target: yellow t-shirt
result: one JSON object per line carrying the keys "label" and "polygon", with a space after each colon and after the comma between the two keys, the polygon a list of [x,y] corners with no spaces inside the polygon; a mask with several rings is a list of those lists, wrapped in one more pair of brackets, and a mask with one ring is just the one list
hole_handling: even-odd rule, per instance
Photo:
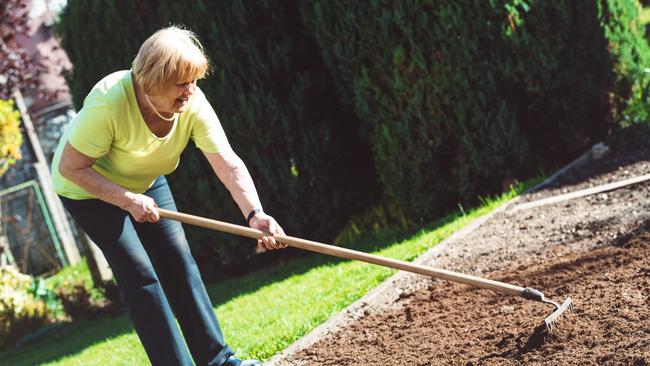
{"label": "yellow t-shirt", "polygon": [[109,180],[134,193],[143,193],[151,186],[157,177],[173,172],[178,165],[180,155],[191,138],[202,151],[212,153],[228,150],[230,146],[216,114],[198,86],[194,94],[188,101],[188,107],[174,119],[171,131],[165,137],[158,137],[150,131],[143,118],[138,107],[132,81],[131,72],[127,70],[108,75],[95,85],[84,101],[83,107],[66,128],[57,148],[52,163],[52,176],[55,190],[59,195],[72,199],[86,199],[94,197],[82,188],[63,177],[59,172],[59,164],[63,148],[67,141],[80,152],[92,158],[97,158],[93,168]]}

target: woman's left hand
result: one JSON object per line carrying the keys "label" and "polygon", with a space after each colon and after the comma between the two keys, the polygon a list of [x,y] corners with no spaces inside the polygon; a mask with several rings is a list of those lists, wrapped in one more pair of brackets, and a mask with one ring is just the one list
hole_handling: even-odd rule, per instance
{"label": "woman's left hand", "polygon": [[275,234],[285,235],[283,230],[274,218],[262,212],[259,212],[252,217],[249,224],[250,227],[256,229],[263,231],[266,235],[259,239],[258,240],[258,251],[273,250],[286,248],[286,244],[281,243],[274,238]]}

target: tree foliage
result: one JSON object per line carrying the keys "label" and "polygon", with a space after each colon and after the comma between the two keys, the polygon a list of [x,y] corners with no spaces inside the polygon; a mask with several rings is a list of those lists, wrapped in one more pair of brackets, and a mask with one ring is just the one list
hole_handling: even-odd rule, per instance
{"label": "tree foliage", "polygon": [[3,0],[0,5],[0,99],[9,99],[13,90],[17,88],[33,87],[37,87],[39,82],[37,76],[44,71],[44,66],[29,56],[25,49],[18,44],[17,37],[22,36],[27,36],[29,31],[28,17],[29,7],[29,0]]}
{"label": "tree foliage", "polygon": [[14,90],[25,88],[38,88],[40,83],[38,77],[45,69],[44,65],[38,61],[34,60],[18,42],[18,37],[27,37],[30,31],[28,22],[29,0],[3,0],[0,4],[0,145],[0,175],[4,174],[10,165],[21,157],[20,148],[22,141],[22,137],[19,126],[20,122],[20,114],[13,107],[13,103],[10,99]]}

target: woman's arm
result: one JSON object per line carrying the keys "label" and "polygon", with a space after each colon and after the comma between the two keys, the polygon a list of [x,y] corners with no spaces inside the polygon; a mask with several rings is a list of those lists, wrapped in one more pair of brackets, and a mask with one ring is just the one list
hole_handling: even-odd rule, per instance
{"label": "woman's arm", "polygon": [[255,208],[262,208],[257,192],[252,179],[243,161],[232,150],[228,150],[220,153],[204,153],[215,173],[229,191],[241,211],[244,218]]}
{"label": "woman's arm", "polygon": [[153,199],[145,195],[132,193],[118,185],[111,182],[92,168],[96,160],[80,152],[67,142],[62,153],[59,165],[59,171],[62,176],[76,184],[92,195],[99,199],[119,207],[129,212],[137,222],[155,222],[159,220],[159,216]]}
{"label": "woman's arm", "polygon": [[[263,209],[252,179],[243,161],[238,157],[234,151],[229,149],[222,152],[216,153],[204,153],[215,173],[231,194],[239,208],[245,218],[256,208]],[[272,217],[261,211],[255,214],[248,223],[252,227],[263,231],[269,235],[257,241],[260,248],[273,249],[284,248],[286,245],[276,242],[272,235],[277,234],[284,234],[283,230]]]}

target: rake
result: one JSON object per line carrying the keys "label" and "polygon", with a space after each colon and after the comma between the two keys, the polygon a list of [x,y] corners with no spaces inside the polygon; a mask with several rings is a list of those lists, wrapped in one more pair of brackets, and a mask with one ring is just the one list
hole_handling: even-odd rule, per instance
{"label": "rake", "polygon": [[[571,297],[567,297],[561,305],[556,302],[546,298],[542,292],[532,288],[519,286],[460,273],[430,267],[362,252],[285,235],[275,234],[274,238],[281,243],[298,248],[342,258],[356,260],[436,278],[457,282],[476,287],[488,289],[537,301],[554,306],[555,310],[545,318],[544,323],[549,332],[554,328],[559,318],[574,307]],[[262,231],[242,226],[196,216],[158,208],[160,216],[167,219],[177,220],[183,223],[252,238],[258,239],[265,235]]]}

